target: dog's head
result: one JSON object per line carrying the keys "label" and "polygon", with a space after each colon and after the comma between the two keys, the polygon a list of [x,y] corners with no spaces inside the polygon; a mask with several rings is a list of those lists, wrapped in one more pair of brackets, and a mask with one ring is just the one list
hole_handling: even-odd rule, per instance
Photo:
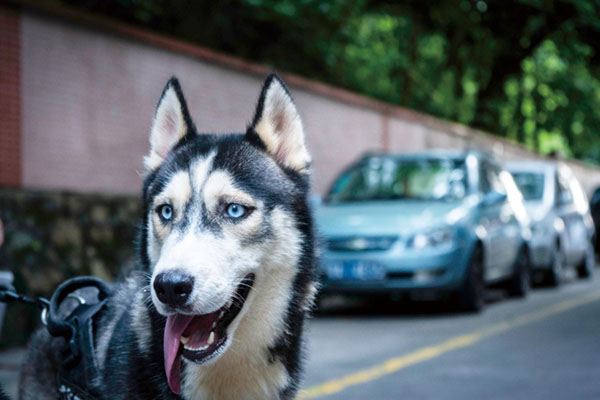
{"label": "dog's head", "polygon": [[245,134],[215,135],[198,133],[191,119],[179,83],[173,78],[168,82],[158,103],[150,134],[150,150],[145,159],[147,175],[144,187],[145,223],[142,244],[143,257],[152,273],[151,284],[152,301],[159,313],[167,317],[164,339],[165,365],[170,386],[174,392],[179,392],[179,373],[180,357],[199,364],[211,363],[225,352],[235,333],[236,327],[251,302],[253,288],[259,282],[277,274],[277,268],[295,268],[300,252],[297,225],[303,223],[297,213],[307,212],[306,203],[310,158],[305,146],[303,126],[286,86],[273,74],[266,81],[260,95],[254,119]]}

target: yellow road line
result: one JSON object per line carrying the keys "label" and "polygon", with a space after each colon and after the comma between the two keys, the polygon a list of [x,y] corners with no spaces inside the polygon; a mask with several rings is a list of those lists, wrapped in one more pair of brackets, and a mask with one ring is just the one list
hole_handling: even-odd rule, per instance
{"label": "yellow road line", "polygon": [[440,343],[422,348],[407,354],[389,359],[381,363],[336,379],[306,388],[299,393],[298,399],[312,399],[340,392],[350,387],[376,380],[413,365],[433,359],[451,351],[471,346],[484,339],[538,321],[545,319],[580,306],[600,300],[600,290],[590,294],[573,299],[560,302],[545,308],[491,325],[482,329],[448,339]]}

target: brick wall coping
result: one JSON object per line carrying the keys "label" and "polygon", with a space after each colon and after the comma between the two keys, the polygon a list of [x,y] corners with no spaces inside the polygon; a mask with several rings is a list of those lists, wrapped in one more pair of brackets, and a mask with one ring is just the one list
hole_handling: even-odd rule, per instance
{"label": "brick wall coping", "polygon": [[[2,3],[31,12],[55,18],[90,29],[99,31],[139,42],[148,45],[201,60],[205,62],[252,75],[263,77],[274,69],[268,66],[252,62],[188,42],[124,23],[108,17],[96,15],[63,5],[46,1],[26,0],[0,0],[0,4]],[[367,108],[388,117],[394,117],[462,138],[468,141],[477,136],[498,142],[505,146],[512,147],[539,157],[543,157],[520,144],[505,138],[455,122],[445,120],[426,114],[378,100],[341,88],[313,80],[288,72],[279,73],[290,86],[336,100],[357,107]],[[569,162],[588,168],[600,169],[599,167],[580,160],[568,159]]]}

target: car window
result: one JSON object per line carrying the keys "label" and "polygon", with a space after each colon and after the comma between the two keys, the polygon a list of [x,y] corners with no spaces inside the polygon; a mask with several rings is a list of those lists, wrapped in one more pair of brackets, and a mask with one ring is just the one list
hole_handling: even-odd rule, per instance
{"label": "car window", "polygon": [[590,203],[596,206],[600,205],[600,188],[599,188],[595,190],[590,201]]}
{"label": "car window", "polygon": [[385,157],[370,157],[341,174],[332,186],[328,198],[329,202],[349,202],[409,199],[414,200],[454,200],[462,198],[466,195],[467,187],[467,175],[464,159],[425,158],[419,159],[408,159]]}
{"label": "car window", "polygon": [[524,224],[529,224],[530,221],[529,216],[524,204],[523,200],[523,196],[511,174],[505,170],[501,170],[499,175],[503,186],[506,190],[507,198],[510,204],[515,216],[517,220]]}
{"label": "car window", "polygon": [[498,167],[487,161],[482,161],[480,165],[480,175],[479,173],[480,180],[479,185],[482,193],[488,193],[492,191],[500,193],[506,194],[506,190],[502,184],[500,180],[500,170]]}
{"label": "car window", "polygon": [[486,172],[487,180],[489,183],[490,190],[494,191],[499,193],[506,194],[506,190],[503,185],[501,181],[499,175],[501,170],[496,166],[491,164],[487,164]]}
{"label": "car window", "polygon": [[557,200],[559,205],[565,205],[573,203],[573,197],[565,178],[559,173],[557,176]]}
{"label": "car window", "polygon": [[485,194],[490,192],[492,187],[489,178],[489,168],[490,168],[489,164],[482,160],[479,164],[479,187],[481,192]]}
{"label": "car window", "polygon": [[544,195],[545,177],[543,173],[537,172],[515,172],[512,174],[515,181],[525,200],[529,201],[538,200],[542,200]]}

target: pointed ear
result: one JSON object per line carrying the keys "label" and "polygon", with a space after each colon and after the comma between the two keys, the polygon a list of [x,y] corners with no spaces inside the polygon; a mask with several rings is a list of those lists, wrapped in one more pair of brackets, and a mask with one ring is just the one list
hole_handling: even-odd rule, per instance
{"label": "pointed ear", "polygon": [[300,173],[307,173],[311,162],[310,156],[306,148],[303,126],[299,114],[286,86],[280,78],[272,74],[265,81],[259,100],[255,116],[247,134],[248,140],[259,140],[266,150],[278,163],[284,167],[292,169]]}
{"label": "pointed ear", "polygon": [[150,150],[144,161],[146,172],[150,172],[162,164],[171,149],[185,136],[192,133],[194,129],[181,88],[177,79],[173,76],[167,83],[158,102],[150,131]]}

